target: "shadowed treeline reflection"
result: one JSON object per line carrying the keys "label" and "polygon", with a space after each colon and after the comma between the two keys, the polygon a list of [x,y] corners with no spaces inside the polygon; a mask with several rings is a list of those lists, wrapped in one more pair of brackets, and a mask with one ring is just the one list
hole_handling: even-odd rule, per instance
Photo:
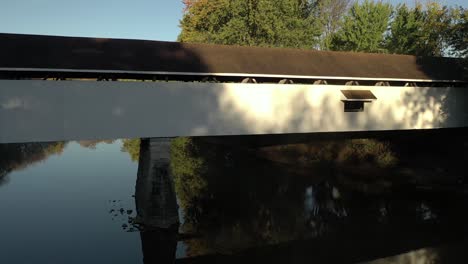
{"label": "shadowed treeline reflection", "polygon": [[[202,138],[178,139],[173,141],[172,160],[176,191],[185,216],[182,228],[184,232],[204,234],[200,238],[187,241],[187,256],[241,253],[244,249],[284,244],[291,241],[306,240],[318,247],[313,252],[340,249],[328,240],[332,238],[349,242],[348,248],[358,248],[371,245],[375,240],[386,241],[386,250],[380,250],[384,256],[426,246],[445,237],[464,237],[464,222],[468,219],[463,167],[467,159],[467,145],[458,138],[445,138],[428,143],[428,137],[391,140],[359,139],[310,142],[299,144],[254,148],[230,147],[208,144]],[[367,253],[353,254],[351,249],[341,248],[349,259],[366,260]],[[398,240],[405,240],[409,243],[403,246]],[[363,241],[354,241],[358,237]]]}
{"label": "shadowed treeline reflection", "polygon": [[[0,144],[0,185],[7,182],[7,175],[11,172],[27,168],[29,166],[47,159],[53,155],[61,155],[69,142],[57,142],[27,143],[22,143]],[[102,143],[112,144],[115,140],[83,140],[78,142],[81,146],[86,148],[95,149],[97,144]]]}
{"label": "shadowed treeline reflection", "polygon": [[[364,261],[390,256],[421,248],[438,246],[463,240],[467,235],[464,223],[468,220],[467,191],[463,168],[468,156],[467,138],[456,136],[419,135],[414,137],[318,140],[302,143],[257,147],[247,144],[230,144],[228,137],[219,145],[206,138],[175,138],[171,145],[171,168],[179,206],[183,212],[178,235],[173,230],[172,237],[185,235],[186,257],[183,261],[206,262],[234,262],[255,259],[261,261],[281,262],[285,261],[302,262],[315,260],[337,263]],[[153,255],[159,250],[144,244],[162,236],[158,235],[144,239],[142,234],[145,255]],[[137,153],[139,140],[129,140],[123,149],[132,153]],[[437,250],[432,250],[436,263],[445,263]],[[141,146],[148,146],[148,140],[141,141]]]}
{"label": "shadowed treeline reflection", "polygon": [[25,168],[32,164],[45,160],[52,155],[60,155],[67,144],[63,142],[54,142],[52,143],[36,143],[14,144],[0,144],[0,185],[1,185],[7,182],[8,174],[12,171],[20,170]]}
{"label": "shadowed treeline reflection", "polygon": [[[265,137],[253,140],[242,137],[151,139],[127,139],[106,144],[120,144],[121,151],[128,152],[130,159],[138,163],[135,190],[136,216],[131,222],[140,234],[144,263],[200,262],[235,263],[250,261],[282,263],[287,262],[351,263],[376,260],[370,263],[394,263],[400,261],[411,263],[452,263],[453,255],[462,257],[468,236],[468,187],[464,169],[468,159],[468,139],[459,129],[447,133],[429,132],[387,134],[363,138],[359,136],[346,134],[313,136],[299,140],[300,135],[290,135],[288,140],[270,140],[282,145],[267,144]],[[2,154],[1,171],[3,175],[62,152],[66,143],[0,144]],[[78,142],[83,147],[94,148],[99,142]]]}

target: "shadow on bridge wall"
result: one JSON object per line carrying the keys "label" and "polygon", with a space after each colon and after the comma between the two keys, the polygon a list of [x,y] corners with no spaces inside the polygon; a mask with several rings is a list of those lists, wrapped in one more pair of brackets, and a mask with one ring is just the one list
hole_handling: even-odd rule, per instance
{"label": "shadow on bridge wall", "polygon": [[[220,115],[213,123],[208,123],[207,127],[212,127],[212,124],[238,122],[251,133],[258,134],[341,131],[415,129],[446,127],[445,118],[442,112],[444,101],[447,95],[447,89],[439,89],[423,87],[345,87],[349,89],[369,89],[379,98],[374,102],[366,105],[365,111],[361,113],[343,113],[343,105],[340,99],[340,91],[344,87],[336,86],[324,86],[316,87],[294,86],[262,85],[258,87],[226,87],[219,96],[220,108]],[[461,113],[451,111],[455,121]],[[461,126],[460,122],[453,122],[453,126]],[[271,93],[265,93],[269,89],[275,90]]]}
{"label": "shadow on bridge wall", "polygon": [[[339,131],[413,129],[468,126],[468,121],[466,107],[468,92],[465,88],[405,87],[345,87],[349,89],[370,89],[379,99],[368,105],[363,113],[344,113],[341,95],[342,86],[316,86],[261,84],[202,84],[192,86],[188,84],[183,87],[170,89],[172,94],[168,96],[167,109],[171,109],[168,105],[175,101],[183,107],[170,112],[178,119],[174,120],[180,124],[168,124],[176,131],[183,131],[189,135],[222,135],[296,133]],[[155,120],[160,120],[161,116],[155,116]]]}
{"label": "shadow on bridge wall", "polygon": [[[437,87],[428,82],[428,87],[345,87],[349,89],[369,89],[379,98],[372,103],[366,105],[365,113],[343,113],[342,97],[340,91],[344,87],[322,86],[280,85],[266,84],[261,85],[253,84],[236,85],[228,84],[220,85],[213,90],[207,100],[199,101],[202,108],[211,109],[212,113],[190,131],[190,135],[218,135],[230,130],[237,131],[241,134],[263,134],[328,131],[379,130],[434,128],[445,127],[468,127],[468,87]],[[467,80],[467,60],[459,60],[460,64],[457,68],[451,63],[447,64],[447,59],[443,58],[436,62],[432,59],[417,58],[416,63],[420,66],[420,70],[431,79],[440,80],[445,76],[463,76]],[[198,111],[195,104],[193,110]],[[210,70],[208,65],[205,70]]]}
{"label": "shadow on bridge wall", "polygon": [[[215,84],[209,88],[205,87],[193,93],[194,103],[189,101],[181,100],[182,104],[193,113],[201,113],[194,116],[188,113],[186,122],[197,120],[197,124],[188,130],[190,135],[252,134],[299,133],[309,132],[411,129],[451,127],[468,127],[468,87],[433,87],[429,82],[428,87],[384,87],[370,86],[356,87],[350,86],[345,89],[369,89],[379,98],[371,104],[367,104],[364,113],[344,113],[341,92],[342,86],[318,86],[261,84]],[[430,77],[436,80],[440,79],[444,76],[443,72],[456,71],[458,76],[462,76],[461,71],[466,70],[466,65],[455,68],[451,67],[444,67],[445,63],[430,64],[423,58],[418,58],[416,62],[421,66],[420,70]],[[180,88],[181,93],[187,92]],[[467,62],[460,60],[460,64]],[[208,65],[205,70],[210,70]],[[207,116],[205,111],[210,111]]]}
{"label": "shadow on bridge wall", "polygon": [[[435,80],[440,80],[444,78],[443,76],[457,76],[465,82],[463,87],[455,83],[454,82],[454,87],[450,87],[445,93],[439,113],[444,120],[446,125],[452,127],[463,126],[468,128],[468,58],[462,59],[433,58],[417,57],[416,62],[419,66],[419,69],[432,79]],[[435,96],[429,92],[421,90],[422,96],[416,98],[412,96],[408,96],[408,104],[415,100],[418,104],[414,105],[413,111],[416,113],[423,111],[428,106],[427,102],[421,101],[421,97],[424,97],[426,94],[431,97]],[[447,64],[447,60],[451,60],[452,63]],[[452,62],[457,59],[457,64]]]}
{"label": "shadow on bridge wall", "polygon": [[[179,119],[183,123],[190,124],[197,123],[187,130],[189,135],[255,134],[296,133],[338,131],[413,129],[449,127],[468,127],[468,90],[464,87],[346,87],[346,89],[370,89],[379,99],[368,105],[363,113],[344,113],[341,94],[342,86],[318,86],[259,84],[212,84],[212,87],[193,88],[195,92],[189,96],[194,100],[184,100],[183,96],[177,97],[186,110],[192,112]],[[420,60],[421,70],[434,79],[440,79],[440,71],[458,71],[461,69],[441,69],[441,65],[430,65]],[[178,89],[182,94],[189,90]]]}
{"label": "shadow on bridge wall", "polygon": [[[355,86],[349,86],[345,89],[360,89],[371,90],[378,99],[367,105],[363,113],[344,113],[341,90],[345,86],[323,85],[299,85],[218,83],[211,78],[206,82],[104,82],[64,81],[60,82],[38,81],[25,86],[25,81],[5,81],[5,92],[0,93],[0,122],[8,124],[10,129],[2,132],[4,142],[44,141],[91,139],[132,138],[159,136],[193,136],[297,133],[341,131],[410,129],[467,126],[466,104],[468,91],[464,88]],[[184,58],[201,72],[211,72],[210,66],[205,64],[198,55],[187,50],[181,44],[166,50],[160,50],[157,55],[162,59],[175,56]],[[137,56],[130,52],[121,56]]]}

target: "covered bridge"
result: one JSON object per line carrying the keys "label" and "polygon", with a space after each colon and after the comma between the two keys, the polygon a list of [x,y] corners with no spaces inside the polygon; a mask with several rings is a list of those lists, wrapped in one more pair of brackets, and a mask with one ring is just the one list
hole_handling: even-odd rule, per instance
{"label": "covered bridge", "polygon": [[10,34],[0,34],[0,124],[10,129],[0,131],[0,143],[15,142],[138,137],[155,137],[268,134],[429,129],[467,126],[468,78],[462,60],[450,58],[418,57],[403,55],[373,54],[273,48],[245,47],[136,40],[65,37]]}

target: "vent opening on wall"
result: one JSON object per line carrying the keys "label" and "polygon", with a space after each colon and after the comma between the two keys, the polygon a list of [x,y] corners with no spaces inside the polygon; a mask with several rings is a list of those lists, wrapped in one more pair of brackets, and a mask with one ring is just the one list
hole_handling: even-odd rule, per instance
{"label": "vent opening on wall", "polygon": [[371,103],[372,101],[377,99],[375,95],[369,90],[341,90],[342,93],[346,99],[342,100],[344,104],[344,112],[363,112],[364,110],[364,104],[367,103]]}

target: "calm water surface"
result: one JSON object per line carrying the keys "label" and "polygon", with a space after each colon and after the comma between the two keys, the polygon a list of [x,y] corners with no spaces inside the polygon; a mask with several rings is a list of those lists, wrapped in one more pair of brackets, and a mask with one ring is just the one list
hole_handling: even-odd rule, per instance
{"label": "calm water surface", "polygon": [[[356,263],[384,258],[380,263],[397,263],[416,256],[423,263],[444,263],[466,248],[468,210],[466,181],[463,170],[468,159],[466,140],[459,138],[426,144],[428,139],[355,139],[323,140],[304,143],[260,146],[193,138],[178,138],[173,140],[161,139],[6,144],[0,145],[0,263],[107,263],[238,262],[247,260],[278,262]],[[416,252],[414,256],[406,256],[407,252]]]}
{"label": "calm water surface", "polygon": [[120,151],[121,142],[117,141],[111,144],[98,144],[95,149],[83,147],[75,142],[66,143],[60,152],[48,154],[41,153],[40,146],[30,147],[31,153],[24,152],[16,165],[6,176],[5,182],[0,187],[0,209],[2,216],[0,223],[1,232],[0,241],[2,263],[138,263],[141,259],[141,247],[138,233],[124,232],[121,227],[123,216],[114,216],[109,214],[109,210],[122,207],[134,211],[133,195],[135,186],[137,163],[131,161],[128,154]]}

